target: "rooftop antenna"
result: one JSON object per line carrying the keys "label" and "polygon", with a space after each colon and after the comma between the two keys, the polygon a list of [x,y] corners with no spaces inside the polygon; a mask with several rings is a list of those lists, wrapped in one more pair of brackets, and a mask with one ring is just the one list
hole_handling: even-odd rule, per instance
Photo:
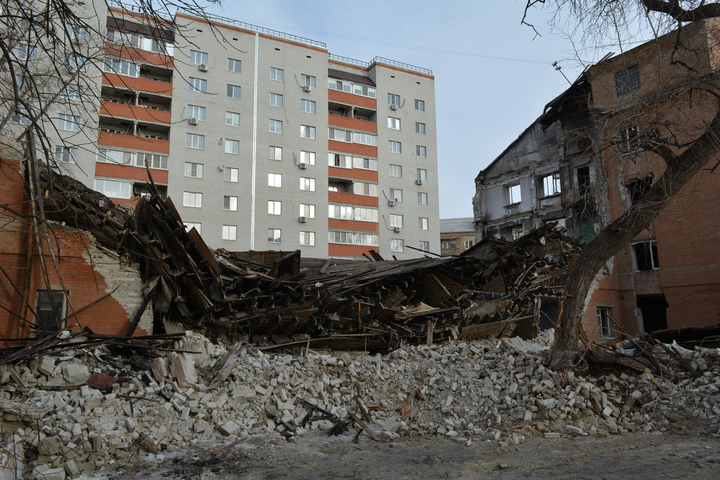
{"label": "rooftop antenna", "polygon": [[558,63],[557,61],[556,61],[552,63],[552,65],[556,71],[560,72],[561,74],[565,79],[568,83],[568,84],[572,85],[572,83],[565,75],[562,71],[561,68],[562,68]]}

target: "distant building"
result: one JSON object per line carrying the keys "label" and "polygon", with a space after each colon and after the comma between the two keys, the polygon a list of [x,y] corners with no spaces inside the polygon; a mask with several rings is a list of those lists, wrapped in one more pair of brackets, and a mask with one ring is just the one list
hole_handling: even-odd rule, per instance
{"label": "distant building", "polygon": [[446,256],[453,255],[457,255],[465,251],[475,243],[475,228],[472,217],[440,219],[441,251],[441,255]]}

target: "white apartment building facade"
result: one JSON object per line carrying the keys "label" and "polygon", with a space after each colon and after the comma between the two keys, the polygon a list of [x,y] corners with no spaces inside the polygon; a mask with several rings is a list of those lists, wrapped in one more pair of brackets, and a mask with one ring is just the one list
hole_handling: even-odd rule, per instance
{"label": "white apartment building facade", "polygon": [[[147,166],[157,187],[169,196],[189,228],[196,228],[211,247],[230,250],[301,250],[304,257],[364,257],[372,248],[385,257],[409,258],[440,250],[434,78],[431,71],[379,57],[368,63],[330,54],[323,43],[213,15],[203,17],[180,11],[161,28],[126,8],[108,8],[99,2],[95,8],[108,14],[99,21],[99,31],[105,32],[101,70],[95,77],[98,84],[97,117],[69,119],[80,145],[64,135],[55,159],[60,168],[119,203],[131,203],[146,192]],[[54,124],[67,127],[68,112],[53,115]],[[76,98],[76,102],[89,105],[86,99]]]}

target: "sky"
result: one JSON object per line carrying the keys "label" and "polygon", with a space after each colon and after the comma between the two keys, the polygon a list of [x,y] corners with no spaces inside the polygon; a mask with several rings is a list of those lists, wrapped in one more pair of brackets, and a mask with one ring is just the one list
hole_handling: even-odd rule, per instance
{"label": "sky", "polygon": [[[438,152],[440,218],[471,217],[475,177],[532,123],[543,111],[544,106],[570,86],[563,74],[572,82],[583,69],[576,60],[570,43],[560,32],[553,32],[547,24],[551,13],[535,9],[529,19],[542,36],[537,36],[531,27],[521,25],[525,0],[365,0],[358,2],[315,0],[222,0],[221,4],[210,7],[208,12],[324,42],[331,53],[365,61],[379,56],[431,69],[435,77],[435,92]],[[552,65],[556,60],[563,70],[559,73]]]}

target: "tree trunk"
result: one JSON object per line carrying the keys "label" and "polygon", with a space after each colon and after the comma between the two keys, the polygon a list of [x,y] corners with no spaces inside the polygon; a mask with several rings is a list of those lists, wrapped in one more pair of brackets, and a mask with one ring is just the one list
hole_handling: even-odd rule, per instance
{"label": "tree trunk", "polygon": [[569,275],[560,320],[556,326],[554,344],[550,360],[550,368],[557,370],[572,369],[580,354],[579,337],[586,299],[594,278],[606,262],[644,230],[658,215],[680,192],[697,173],[720,151],[720,113],[718,113],[700,138],[678,157],[665,150],[658,151],[668,167],[660,177],[628,211],[605,228],[584,248]]}

